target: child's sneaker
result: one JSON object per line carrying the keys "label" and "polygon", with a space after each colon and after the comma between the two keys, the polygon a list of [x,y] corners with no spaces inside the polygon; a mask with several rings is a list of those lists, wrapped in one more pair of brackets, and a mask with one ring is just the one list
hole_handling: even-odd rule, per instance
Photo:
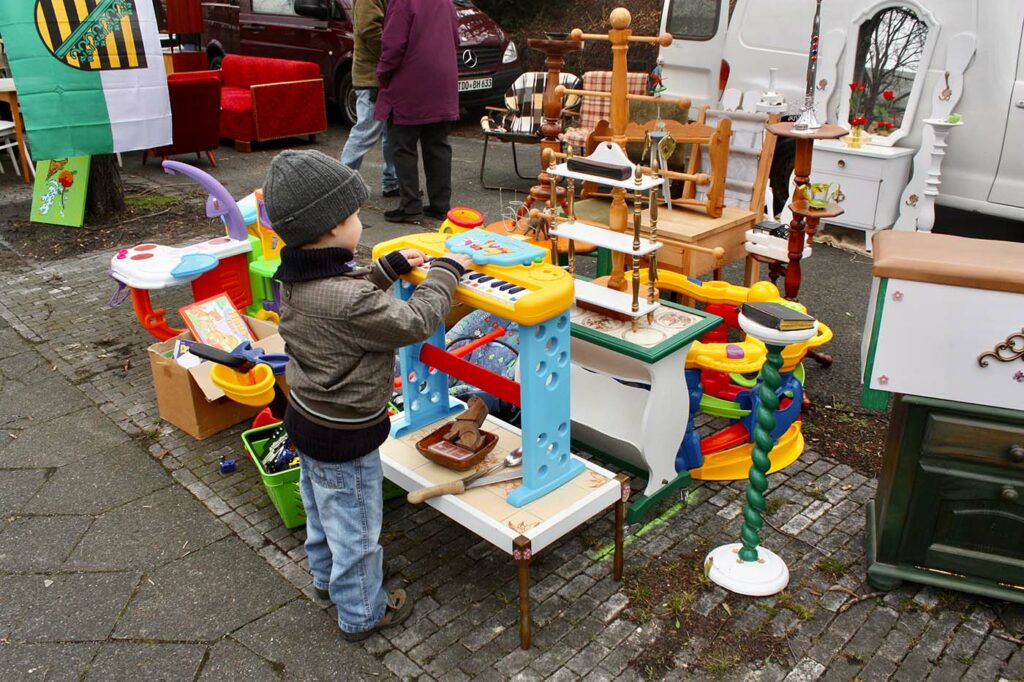
{"label": "child's sneaker", "polygon": [[343,637],[348,641],[352,642],[364,640],[379,630],[404,622],[411,615],[413,608],[412,602],[408,597],[404,589],[396,589],[388,594],[385,614],[379,623],[369,630],[352,633],[342,631]]}

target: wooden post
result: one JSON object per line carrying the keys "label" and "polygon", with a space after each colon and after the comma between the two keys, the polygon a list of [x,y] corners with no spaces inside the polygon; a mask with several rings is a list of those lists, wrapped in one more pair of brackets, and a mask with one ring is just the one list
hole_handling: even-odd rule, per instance
{"label": "wooden post", "polygon": [[624,541],[626,506],[631,492],[629,476],[620,472],[616,477],[621,487],[620,499],[615,503],[615,532],[613,566],[613,580],[622,581],[624,561]]}
{"label": "wooden post", "polygon": [[532,556],[531,540],[521,535],[513,539],[513,557],[517,565],[519,592],[519,617],[521,649],[529,649],[531,645],[531,632],[529,590],[529,567]]}
{"label": "wooden post", "polygon": [[[612,47],[612,75],[610,121],[613,142],[617,144],[625,151],[626,143],[625,133],[629,118],[627,92],[627,55],[629,39],[632,33],[629,27],[631,23],[631,16],[628,10],[622,7],[614,9],[610,15],[611,30],[607,34]],[[626,191],[622,188],[614,188],[612,192],[612,201],[609,212],[609,225],[614,232],[624,233],[627,225],[627,206],[625,201]],[[621,291],[625,290],[627,286],[624,276],[625,266],[625,254],[613,251],[611,255],[612,269],[608,283],[608,287]]]}
{"label": "wooden post", "polygon": [[[795,299],[799,291],[801,280],[801,264],[802,252],[806,243],[805,224],[805,217],[795,212],[789,226],[788,249],[788,261],[784,281],[786,298]],[[811,166],[813,147],[813,139],[798,138],[795,143],[794,182],[794,198],[798,188],[808,183]]]}

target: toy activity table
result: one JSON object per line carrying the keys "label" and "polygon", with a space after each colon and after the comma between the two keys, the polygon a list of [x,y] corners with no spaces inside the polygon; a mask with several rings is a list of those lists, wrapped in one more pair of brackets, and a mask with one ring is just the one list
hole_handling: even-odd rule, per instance
{"label": "toy activity table", "polygon": [[408,235],[376,245],[374,257],[402,248],[417,248],[429,259],[395,283],[395,295],[407,301],[427,275],[433,259],[450,250],[471,255],[474,261],[455,289],[455,301],[493,313],[519,324],[519,381],[514,381],[471,363],[445,350],[443,323],[428,340],[399,349],[404,411],[393,419],[390,440],[380,449],[386,477],[411,491],[447,482],[466,475],[434,465],[416,450],[415,442],[438,428],[465,406],[448,394],[449,374],[521,408],[521,431],[490,416],[489,423],[499,435],[498,446],[477,468],[498,462],[515,447],[522,448],[522,481],[433,498],[427,502],[467,529],[514,556],[519,572],[521,646],[530,647],[529,562],[535,552],[613,505],[617,505],[615,579],[621,579],[623,522],[629,481],[570,453],[570,332],[569,311],[573,301],[573,281],[569,273],[545,261],[544,250],[519,240],[476,229],[453,235],[434,233]]}
{"label": "toy activity table", "polygon": [[627,519],[632,523],[672,491],[687,487],[691,479],[688,470],[676,471],[676,456],[686,430],[689,411],[689,390],[684,379],[686,360],[692,342],[722,322],[719,317],[664,301],[654,313],[653,322],[634,331],[628,322],[574,307],[571,312],[572,360],[572,415],[573,443],[582,450],[615,460],[625,468],[646,477],[647,484],[642,495],[631,503]]}

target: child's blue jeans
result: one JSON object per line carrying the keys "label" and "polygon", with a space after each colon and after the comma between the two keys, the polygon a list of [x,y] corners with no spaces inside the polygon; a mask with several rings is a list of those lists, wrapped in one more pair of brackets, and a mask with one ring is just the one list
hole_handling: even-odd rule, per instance
{"label": "child's blue jeans", "polygon": [[315,588],[328,590],[337,609],[339,625],[344,632],[359,632],[371,629],[383,618],[386,607],[386,594],[383,588],[383,550],[379,543],[383,517],[383,475],[379,451],[375,451],[354,460],[335,463],[321,462],[300,453],[301,466],[300,487],[307,518],[305,547]]}

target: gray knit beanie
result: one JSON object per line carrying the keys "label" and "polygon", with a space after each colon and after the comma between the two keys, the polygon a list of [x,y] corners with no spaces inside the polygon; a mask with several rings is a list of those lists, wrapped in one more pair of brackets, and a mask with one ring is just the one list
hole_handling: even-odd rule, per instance
{"label": "gray knit beanie", "polygon": [[369,189],[358,172],[344,165],[335,159],[315,150],[287,150],[278,154],[271,163],[263,188],[267,213],[274,229],[287,246],[298,247],[314,241],[356,212],[369,197]]}

